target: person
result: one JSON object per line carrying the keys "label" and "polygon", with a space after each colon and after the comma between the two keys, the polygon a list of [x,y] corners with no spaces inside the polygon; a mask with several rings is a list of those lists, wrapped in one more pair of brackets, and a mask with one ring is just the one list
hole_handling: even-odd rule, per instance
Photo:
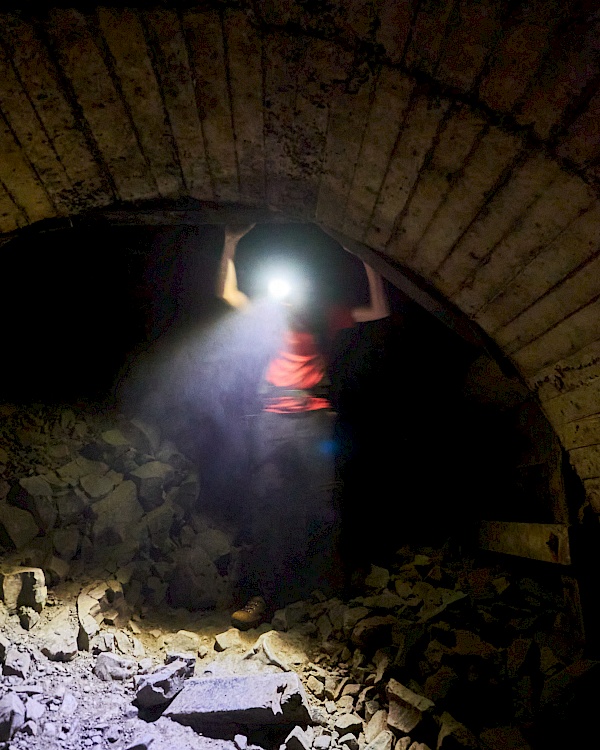
{"label": "person", "polygon": [[[258,626],[277,608],[305,597],[317,588],[330,596],[344,585],[340,553],[333,434],[335,416],[327,392],[327,349],[338,333],[357,324],[382,319],[390,314],[382,277],[364,263],[369,289],[369,305],[352,308],[336,306],[327,310],[325,326],[319,326],[318,305],[307,289],[291,291],[280,303],[284,323],[278,348],[268,363],[260,388],[261,406],[258,414],[251,418],[251,457],[248,483],[252,553],[242,570],[241,583],[246,604],[232,614],[232,624],[241,629]],[[216,294],[236,309],[247,308],[250,299],[238,288],[234,256],[239,242],[253,226],[226,226],[224,246],[217,283]]]}

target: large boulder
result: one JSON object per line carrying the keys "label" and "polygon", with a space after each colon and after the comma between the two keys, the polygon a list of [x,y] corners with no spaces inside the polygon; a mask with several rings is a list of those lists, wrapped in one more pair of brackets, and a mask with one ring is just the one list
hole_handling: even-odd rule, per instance
{"label": "large boulder", "polygon": [[0,574],[0,585],[4,602],[9,612],[14,614],[22,606],[31,608],[37,612],[41,612],[45,604],[47,596],[47,590],[44,573],[40,568],[32,567],[18,567]]}
{"label": "large boulder", "polygon": [[198,730],[207,724],[238,725],[309,724],[311,719],[307,697],[298,675],[291,673],[269,674],[262,673],[244,676],[190,679],[163,714],[170,718]]}
{"label": "large boulder", "polygon": [[27,511],[1,502],[0,507],[0,545],[20,550],[32,541],[39,534],[39,529],[31,513]]}

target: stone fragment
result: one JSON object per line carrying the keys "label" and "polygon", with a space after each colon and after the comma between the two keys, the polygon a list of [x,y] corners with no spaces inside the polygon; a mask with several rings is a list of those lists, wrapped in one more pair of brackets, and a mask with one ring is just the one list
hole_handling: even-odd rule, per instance
{"label": "stone fragment", "polygon": [[397,742],[395,746],[394,750],[409,750],[412,743],[411,737],[407,736],[406,737],[400,738]]}
{"label": "stone fragment", "polygon": [[69,563],[54,555],[52,555],[43,565],[44,574],[50,586],[55,585],[63,580],[68,576],[70,569]]}
{"label": "stone fragment", "polygon": [[398,619],[390,615],[385,616],[375,616],[365,618],[358,622],[351,634],[351,641],[355,645],[365,649],[371,649],[389,645],[393,643],[395,639],[395,632],[398,627]]}
{"label": "stone fragment", "polygon": [[78,628],[72,620],[68,610],[65,610],[56,616],[53,620],[43,627],[38,634],[41,642],[41,652],[51,660],[65,662],[73,660],[77,655],[78,651],[77,642]]}
{"label": "stone fragment", "polygon": [[173,474],[173,470],[170,465],[159,461],[149,461],[130,473],[131,478],[137,487],[139,500],[145,511],[149,511],[161,505],[164,501],[163,489],[165,483]]}
{"label": "stone fragment", "polygon": [[11,646],[10,642],[5,636],[0,633],[0,663],[4,663],[5,658],[7,653]]}
{"label": "stone fragment", "polygon": [[46,710],[45,705],[34,698],[30,697],[27,701],[25,708],[25,716],[26,720],[38,721],[42,717]]}
{"label": "stone fragment", "polygon": [[354,707],[354,699],[352,696],[346,695],[339,698],[337,702],[337,710],[342,713],[348,713],[353,711]]}
{"label": "stone fragment", "polygon": [[76,485],[80,481],[81,477],[92,474],[103,475],[109,470],[109,466],[105,463],[88,459],[82,456],[78,456],[77,458],[57,469],[57,475],[62,479],[72,486]]}
{"label": "stone fragment", "polygon": [[67,691],[64,695],[62,700],[60,709],[60,713],[65,716],[70,716],[75,713],[78,707],[78,702],[76,697],[71,693]]}
{"label": "stone fragment", "polygon": [[347,608],[343,614],[343,632],[346,637],[350,637],[352,632],[359,621],[365,618],[370,614],[370,610],[365,607],[355,607],[351,608]]}
{"label": "stone fragment", "polygon": [[325,613],[319,617],[316,623],[317,629],[319,633],[320,639],[323,641],[327,641],[333,633],[333,627],[329,616]]}
{"label": "stone fragment", "polygon": [[[164,704],[173,698],[182,690],[185,681],[191,676],[189,664],[179,658],[152,673],[138,678],[136,685],[136,696],[137,702],[141,707],[148,708]],[[193,666],[191,672],[193,675]]]}
{"label": "stone fragment", "polygon": [[365,750],[392,750],[394,744],[395,738],[391,731],[386,730],[379,733],[376,738],[366,745]]}
{"label": "stone fragment", "polygon": [[437,672],[427,678],[424,685],[424,692],[427,697],[434,702],[442,701],[447,697],[451,690],[458,682],[458,676],[452,668],[444,664]]}
{"label": "stone fragment", "polygon": [[180,630],[175,634],[167,638],[166,642],[170,649],[174,651],[185,652],[196,654],[200,646],[200,638],[196,633],[185,630]]}
{"label": "stone fragment", "polygon": [[172,607],[180,607],[195,610],[215,607],[222,597],[225,591],[225,583],[214,564],[202,548],[195,546],[191,548],[183,548],[178,551],[178,557],[174,573],[169,584],[167,594],[167,600]]}
{"label": "stone fragment", "polygon": [[20,652],[14,646],[8,649],[5,658],[3,668],[3,672],[5,676],[16,676],[25,679],[29,672],[31,664],[31,655],[27,652]]}
{"label": "stone fragment", "polygon": [[334,724],[334,729],[338,732],[340,736],[350,733],[358,737],[363,727],[362,719],[357,715],[353,713],[343,713],[336,718]]}
{"label": "stone fragment", "polygon": [[324,733],[316,737],[313,742],[313,746],[314,750],[329,750],[331,743],[332,737],[328,734]]}
{"label": "stone fragment", "polygon": [[390,575],[387,569],[372,564],[370,573],[365,577],[365,585],[371,589],[383,589],[387,587],[390,579]]}
{"label": "stone fragment", "polygon": [[122,543],[126,541],[131,531],[142,518],[144,511],[137,498],[137,492],[135,484],[130,480],[125,480],[104,498],[96,502],[92,507],[92,512],[94,516],[93,533],[94,541],[98,544],[113,545]]}
{"label": "stone fragment", "polygon": [[425,697],[417,694],[394,679],[387,684],[386,692],[389,702],[388,725],[394,729],[406,733],[413,731],[420,723],[424,714],[432,709],[434,705],[432,701]]}
{"label": "stone fragment", "polygon": [[108,445],[112,447],[124,447],[129,445],[128,441],[121,431],[117,429],[110,429],[101,433],[101,437],[104,442]]}
{"label": "stone fragment", "polygon": [[38,527],[31,513],[16,507],[4,504],[0,504],[0,545],[14,548],[20,550],[28,544],[38,535],[39,531]]}
{"label": "stone fragment", "polygon": [[0,699],[0,742],[8,742],[15,733],[22,727],[25,722],[25,706],[17,694],[13,692],[6,692]]}
{"label": "stone fragment", "polygon": [[232,627],[225,631],[216,635],[215,638],[215,650],[219,652],[225,651],[226,649],[234,647],[240,647],[244,646],[240,633],[238,629]]}
{"label": "stone fragment", "polygon": [[19,505],[24,509],[31,512],[37,524],[46,532],[53,527],[56,521],[58,513],[56,503],[53,497],[53,490],[47,478],[40,475],[23,478],[19,481],[22,491],[19,495]]}
{"label": "stone fragment", "polygon": [[480,747],[478,741],[473,733],[451,716],[448,712],[444,712],[440,718],[440,728],[437,743],[436,750],[445,750],[450,747],[453,750],[460,748],[468,748],[472,750],[476,750]]}
{"label": "stone fragment", "polygon": [[53,546],[57,556],[65,560],[72,560],[76,555],[79,549],[81,538],[81,534],[79,528],[74,524],[68,526],[56,529],[53,533],[52,538],[53,542]]}
{"label": "stone fragment", "polygon": [[35,610],[30,607],[20,606],[18,612],[19,620],[22,628],[28,631],[32,629],[40,620],[40,614]]}
{"label": "stone fragment", "polygon": [[404,600],[396,594],[390,591],[385,591],[383,593],[363,598],[362,603],[367,607],[371,609],[390,610],[397,609],[404,606]]}
{"label": "stone fragment", "polygon": [[339,745],[350,750],[359,750],[360,744],[357,738],[353,734],[349,733],[341,737],[338,741]]}
{"label": "stone fragment", "polygon": [[302,725],[310,723],[311,717],[306,694],[297,674],[296,673],[260,674],[234,677],[220,677],[189,680],[178,695],[164,713],[168,717],[183,724],[198,728],[208,723],[252,725],[261,724],[298,724]]}
{"label": "stone fragment", "polygon": [[300,727],[296,725],[286,738],[284,742],[284,747],[288,750],[310,750],[312,745],[309,734]]}
{"label": "stone fragment", "polygon": [[307,681],[307,685],[308,689],[312,692],[315,697],[319,699],[323,699],[325,695],[325,687],[323,682],[313,675],[310,675]]}
{"label": "stone fragment", "polygon": [[46,602],[47,592],[44,573],[40,568],[19,567],[0,575],[0,579],[2,590],[2,597],[9,612],[14,613],[22,606],[30,607],[37,612],[41,612]]}
{"label": "stone fragment", "polygon": [[19,483],[23,489],[31,495],[36,496],[52,497],[53,491],[48,481],[43,476],[35,475],[36,476],[26,477],[19,480]]}
{"label": "stone fragment", "polygon": [[388,716],[386,710],[378,710],[368,722],[365,729],[365,739],[367,743],[371,742],[382,732],[388,728],[387,720]]}
{"label": "stone fragment", "polygon": [[93,501],[101,498],[108,494],[119,483],[117,480],[119,475],[115,473],[108,473],[104,475],[90,474],[81,477],[80,482],[81,486],[86,493]]}
{"label": "stone fragment", "polygon": [[128,744],[125,750],[150,750],[152,744],[154,743],[155,737],[149,734],[137,738],[130,744]]}
{"label": "stone fragment", "polygon": [[376,667],[376,672],[374,682],[376,684],[382,680],[386,671],[392,663],[392,651],[388,648],[386,648],[377,650],[373,657],[373,663]]}
{"label": "stone fragment", "polygon": [[110,680],[121,681],[126,680],[134,674],[137,666],[134,661],[117,656],[113,653],[105,652],[98,655],[93,671],[95,675],[100,679],[104,681],[112,681]]}

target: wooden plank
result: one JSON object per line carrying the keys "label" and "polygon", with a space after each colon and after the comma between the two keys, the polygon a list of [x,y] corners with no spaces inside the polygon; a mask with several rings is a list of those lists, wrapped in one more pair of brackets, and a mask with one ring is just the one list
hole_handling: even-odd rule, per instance
{"label": "wooden plank", "polygon": [[119,79],[122,95],[135,127],[141,147],[153,174],[160,196],[165,197],[174,197],[182,193],[183,181],[178,159],[173,146],[173,136],[161,95],[160,88],[151,63],[143,30],[137,15],[132,9],[121,9],[100,7],[97,12],[99,25],[112,56],[114,69]]}
{"label": "wooden plank", "polygon": [[516,116],[519,123],[525,125],[533,125],[535,132],[540,138],[545,139],[551,135],[553,128],[561,123],[566,109],[600,73],[598,58],[600,51],[600,19],[575,20],[570,27],[553,41],[552,49],[542,70],[535,77],[534,82]]}
{"label": "wooden plank", "polygon": [[473,221],[514,161],[523,144],[522,137],[505,133],[498,128],[492,126],[481,139],[467,160],[460,176],[431,222],[419,243],[410,264],[413,269],[427,277],[440,266],[452,247]]}
{"label": "wooden plank", "polygon": [[547,188],[521,219],[518,225],[494,249],[484,264],[479,265],[465,286],[453,297],[453,301],[466,313],[473,315],[506,286],[547,244],[551,242],[580,214],[590,206],[594,198],[593,191],[579,178],[562,172],[554,183]]}
{"label": "wooden plank", "polygon": [[49,199],[56,210],[67,212],[71,202],[71,184],[63,166],[55,153],[39,119],[11,64],[2,46],[0,46],[0,106],[10,127],[48,195]]}
{"label": "wooden plank", "polygon": [[552,423],[559,426],[591,416],[595,416],[600,410],[600,376],[574,389],[541,404]]}
{"label": "wooden plank", "polygon": [[421,71],[431,76],[435,73],[446,35],[447,26],[455,4],[455,0],[430,0],[420,4],[412,29],[411,37],[405,56],[405,65],[410,70]]}
{"label": "wooden plank", "polygon": [[512,355],[513,359],[525,377],[531,376],[550,365],[570,356],[592,342],[600,338],[600,300],[596,300],[570,316],[541,336]]}
{"label": "wooden plank", "polygon": [[485,125],[485,120],[465,105],[457,105],[442,128],[429,162],[420,175],[413,194],[408,202],[405,215],[399,223],[387,245],[388,254],[402,261],[406,261],[412,257],[420,240],[431,220],[451,188],[452,184],[458,177],[465,161]]}
{"label": "wooden plank", "polygon": [[525,92],[541,61],[556,27],[562,19],[565,5],[561,0],[534,0],[519,5],[515,10],[494,53],[489,71],[479,87],[479,98],[496,112],[509,112]]}
{"label": "wooden plank", "polygon": [[465,92],[471,89],[496,43],[500,35],[502,27],[502,19],[510,3],[496,0],[458,0],[453,21],[449,26],[442,55],[435,76],[444,83]]}
{"label": "wooden plank", "polygon": [[344,212],[357,163],[372,102],[376,78],[370,71],[364,80],[356,82],[352,89],[337,92],[330,105],[327,138],[316,211],[317,221],[334,229],[341,230],[343,226]]}
{"label": "wooden plank", "polygon": [[405,49],[418,0],[380,0],[377,10],[377,21],[375,35],[375,42],[382,47],[388,61],[393,64],[401,64]]}
{"label": "wooden plank", "polygon": [[569,540],[569,527],[565,524],[524,523],[492,521],[481,521],[478,538],[480,547],[490,551],[547,562],[565,565],[571,564],[571,558]]}
{"label": "wooden plank", "polygon": [[204,135],[206,152],[215,198],[220,200],[234,201],[239,199],[239,179],[236,156],[227,70],[221,20],[218,11],[185,11],[183,15],[183,26],[188,46],[188,52],[195,88],[198,107]]}
{"label": "wooden plank", "polygon": [[407,112],[415,81],[396,70],[383,68],[378,79],[375,95],[347,203],[344,225],[344,233],[360,239],[371,216],[381,188],[399,132]]}
{"label": "wooden plank", "polygon": [[[538,323],[533,325],[533,330],[539,332],[545,318],[544,311],[549,312],[548,305],[554,304],[555,294],[564,283],[571,286],[570,275],[579,276],[578,267],[587,263],[600,247],[600,202],[596,201],[521,271],[509,285],[489,303],[477,313],[476,320],[487,330],[493,331],[496,341],[502,346],[515,342],[525,343],[533,318],[537,316]],[[554,323],[554,315],[549,319]]]}
{"label": "wooden plank", "polygon": [[237,159],[240,183],[240,198],[261,204],[265,198],[265,164],[264,141],[262,54],[262,39],[257,29],[251,23],[246,13],[230,10],[225,13],[224,26],[227,45],[227,58],[231,89],[231,98]]}
{"label": "wooden plank", "polygon": [[533,202],[539,198],[548,184],[560,174],[560,167],[553,161],[539,153],[525,160],[523,164],[516,166],[506,184],[497,192],[454,247],[437,270],[435,276],[436,286],[449,297],[453,297],[459,290],[469,275],[491,254],[493,250],[517,223]]}
{"label": "wooden plank", "polygon": [[544,402],[557,397],[571,390],[576,389],[600,376],[600,341],[594,341],[569,357],[561,360],[535,374],[530,380],[530,387],[537,393],[540,400]]}
{"label": "wooden plank", "polygon": [[0,180],[21,212],[29,221],[33,222],[56,215],[56,211],[35,172],[27,161],[19,144],[15,139],[4,117],[0,116],[0,153],[2,157],[0,161]]}
{"label": "wooden plank", "polygon": [[91,36],[84,16],[74,9],[52,9],[49,13],[48,30],[54,45],[58,51],[63,70],[68,77],[92,135],[110,171],[111,177],[122,200],[139,200],[158,196],[156,185],[139,147],[137,139],[123,102],[113,83],[99,50]]}
{"label": "wooden plank", "polygon": [[569,459],[579,478],[583,480],[600,477],[600,445],[596,444],[580,448],[575,448],[569,451]]}
{"label": "wooden plank", "polygon": [[207,162],[202,129],[184,35],[177,13],[173,10],[153,9],[144,12],[143,19],[148,37],[150,38],[160,79],[163,100],[167,111],[185,187],[189,195],[200,200],[214,198]]}
{"label": "wooden plank", "polygon": [[561,138],[557,150],[559,157],[570,160],[582,166],[596,159],[600,153],[600,91],[596,91],[587,104],[584,110],[569,127],[566,134]]}
{"label": "wooden plank", "polygon": [[95,157],[59,79],[60,75],[50,57],[49,51],[30,25],[14,14],[4,14],[1,32],[11,52],[12,62],[19,74],[20,80],[50,141],[52,147],[68,176],[71,190],[70,204],[71,212],[111,202],[114,198],[110,181]]}
{"label": "wooden plank", "polygon": [[450,104],[448,100],[431,101],[428,95],[419,95],[413,101],[402,131],[394,149],[365,237],[368,244],[381,249],[385,248],[392,233],[396,219],[401,213],[417,180],[426,157],[430,151],[440,123]]}

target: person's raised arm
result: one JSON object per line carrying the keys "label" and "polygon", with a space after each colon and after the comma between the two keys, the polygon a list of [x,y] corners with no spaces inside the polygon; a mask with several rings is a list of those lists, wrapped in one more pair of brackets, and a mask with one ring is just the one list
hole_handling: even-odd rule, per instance
{"label": "person's raised arm", "polygon": [[215,291],[217,296],[223,299],[234,307],[239,308],[244,307],[248,302],[248,297],[238,289],[236,272],[234,261],[236,249],[240,239],[254,227],[254,224],[243,226],[226,226],[223,252],[220,264]]}
{"label": "person's raised arm", "polygon": [[369,291],[369,305],[351,309],[351,314],[354,321],[360,323],[374,321],[388,317],[390,313],[389,304],[383,281],[381,275],[372,269],[367,263],[363,262],[367,276]]}

